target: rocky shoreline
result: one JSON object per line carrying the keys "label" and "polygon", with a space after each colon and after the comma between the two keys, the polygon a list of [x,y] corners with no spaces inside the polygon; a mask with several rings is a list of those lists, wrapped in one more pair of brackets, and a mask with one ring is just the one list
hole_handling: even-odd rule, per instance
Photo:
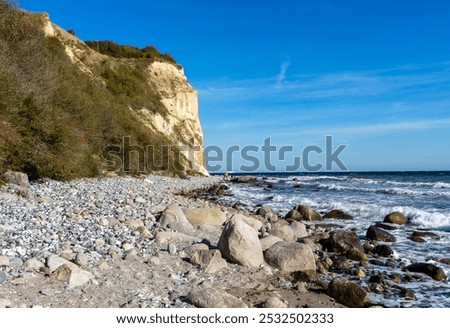
{"label": "rocky shoreline", "polygon": [[220,203],[220,196],[228,193],[229,183],[223,183],[219,177],[181,179],[156,176],[138,178],[122,177],[77,180],[65,183],[47,180],[29,184],[27,177],[18,173],[10,173],[6,177],[7,184],[0,187],[0,307],[78,307],[89,308],[112,307],[274,307],[366,307],[383,305],[373,301],[370,296],[375,293],[407,299],[415,296],[400,284],[406,279],[428,279],[424,274],[434,275],[435,279],[446,279],[438,267],[418,263],[415,267],[403,267],[404,273],[394,277],[370,267],[374,262],[402,266],[401,261],[389,257],[389,245],[377,239],[389,240],[389,233],[381,227],[371,227],[370,237],[373,241],[362,244],[354,231],[343,231],[319,221],[310,221],[320,215],[312,209],[299,205],[284,218],[280,218],[271,208],[262,205],[254,214],[236,204],[231,206]]}

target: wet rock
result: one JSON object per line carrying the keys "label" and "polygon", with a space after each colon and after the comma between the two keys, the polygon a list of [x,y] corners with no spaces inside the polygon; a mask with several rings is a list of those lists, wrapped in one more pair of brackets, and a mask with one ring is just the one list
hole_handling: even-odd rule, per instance
{"label": "wet rock", "polygon": [[440,236],[437,234],[433,232],[427,231],[415,231],[412,233],[412,237],[419,237],[426,238],[430,238],[434,240],[440,240]]}
{"label": "wet rock", "polygon": [[221,256],[220,251],[216,250],[199,250],[194,252],[190,259],[191,263],[198,266],[206,272],[212,274],[227,268],[228,266],[225,260]]}
{"label": "wet rock", "polygon": [[331,219],[348,220],[352,220],[353,218],[354,217],[340,210],[335,209],[325,214],[324,218],[327,219]]}
{"label": "wet rock", "polygon": [[385,217],[383,222],[387,223],[391,223],[399,225],[403,225],[407,223],[408,222],[408,218],[403,215],[402,213],[398,212],[394,212],[389,214]]}
{"label": "wet rock", "polygon": [[231,220],[226,223],[221,235],[217,246],[224,257],[235,263],[249,267],[259,267],[264,261],[261,245],[259,241],[258,234],[254,229],[241,220]]}
{"label": "wet rock", "polygon": [[271,297],[265,301],[263,305],[263,308],[286,308],[289,306],[284,301],[277,297]]}
{"label": "wet rock", "polygon": [[253,183],[257,182],[257,177],[255,176],[239,176],[232,179],[231,178],[231,182],[238,183]]}
{"label": "wet rock", "polygon": [[395,236],[384,230],[378,227],[374,226],[370,226],[367,231],[366,234],[366,238],[373,241],[392,242],[396,242],[396,240]]}
{"label": "wet rock", "polygon": [[299,205],[300,206],[296,206],[293,210],[297,211],[301,216],[301,220],[306,221],[321,221],[322,219],[321,215],[317,212],[311,208],[307,206]]}
{"label": "wet rock", "polygon": [[406,270],[410,272],[414,272],[426,274],[435,280],[442,281],[446,281],[447,277],[444,270],[441,268],[433,264],[429,263],[416,263],[405,267]]}
{"label": "wet rock", "polygon": [[389,257],[389,256],[394,254],[394,253],[391,247],[387,245],[377,245],[372,252],[382,257]]}
{"label": "wet rock", "polygon": [[376,227],[381,228],[385,230],[390,230],[388,231],[397,230],[398,228],[398,226],[394,224],[386,223],[382,222],[379,222],[375,223],[375,225]]}
{"label": "wet rock", "polygon": [[338,230],[330,233],[330,237],[326,243],[326,246],[333,252],[340,253],[344,253],[347,258],[352,259],[358,261],[367,259],[364,250],[363,246],[360,241],[356,233],[350,230]]}
{"label": "wet rock", "polygon": [[302,215],[296,210],[291,210],[285,215],[285,219],[289,220],[300,221],[303,219]]}
{"label": "wet rock", "polygon": [[407,238],[414,242],[419,243],[426,243],[426,240],[424,238],[417,236],[411,236],[413,235],[410,236]]}
{"label": "wet rock", "polygon": [[350,281],[334,278],[330,283],[327,289],[328,296],[335,298],[334,299],[338,302],[346,306],[353,308],[361,308],[366,306],[370,304],[369,298],[369,294],[361,287],[355,283]]}
{"label": "wet rock", "polygon": [[294,242],[278,242],[268,249],[264,254],[265,259],[268,264],[284,272],[302,272],[308,275],[314,275],[316,271],[316,266],[314,254],[309,246],[307,245]]}
{"label": "wet rock", "polygon": [[190,292],[187,298],[187,302],[199,308],[247,308],[247,305],[242,301],[236,297],[224,291],[214,288],[207,288],[203,289],[197,289]]}
{"label": "wet rock", "polygon": [[222,226],[227,219],[226,213],[218,208],[197,208],[195,209],[183,209],[184,213],[190,223],[194,225],[201,225],[206,224]]}
{"label": "wet rock", "polygon": [[332,265],[333,269],[340,271],[345,271],[349,270],[353,268],[353,265],[348,261],[346,257],[342,256],[337,256],[332,259],[333,264]]}

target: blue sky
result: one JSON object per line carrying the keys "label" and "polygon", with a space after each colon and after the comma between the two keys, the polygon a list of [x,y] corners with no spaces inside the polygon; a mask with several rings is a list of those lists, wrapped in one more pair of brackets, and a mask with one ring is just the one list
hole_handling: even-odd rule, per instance
{"label": "blue sky", "polygon": [[[302,154],[302,149],[309,145],[324,146],[325,136],[332,135],[335,148],[342,143],[348,145],[340,158],[350,170],[450,170],[450,16],[450,1],[324,1],[320,0],[298,1],[209,1],[205,0],[125,1],[102,1],[20,0],[20,6],[25,9],[48,12],[53,21],[65,28],[73,28],[82,40],[108,39],[141,47],[151,44],[163,52],[169,52],[182,64],[190,82],[199,92],[200,114],[205,136],[205,145],[217,145],[225,149],[232,145],[262,145],[265,138],[271,137],[272,143],[279,146],[293,145],[295,153],[286,160]],[[236,158],[234,170],[246,162]],[[315,156],[312,161],[323,162],[323,157]],[[281,170],[286,162],[278,162]]]}

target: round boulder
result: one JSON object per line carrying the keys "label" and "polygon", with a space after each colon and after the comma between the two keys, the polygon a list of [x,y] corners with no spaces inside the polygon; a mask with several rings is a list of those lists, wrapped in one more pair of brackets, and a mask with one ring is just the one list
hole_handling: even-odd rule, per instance
{"label": "round boulder", "polygon": [[447,278],[446,274],[443,269],[431,263],[417,263],[407,266],[405,269],[411,272],[416,272],[425,274],[429,276],[435,280],[441,281],[445,281],[448,279]]}
{"label": "round boulder", "polygon": [[353,218],[354,217],[340,210],[335,209],[327,213],[324,217],[326,219],[331,219],[348,220],[352,220]]}
{"label": "round boulder", "polygon": [[391,223],[399,225],[403,225],[407,223],[408,222],[408,218],[401,213],[399,212],[394,212],[389,214],[385,217],[383,222],[387,223]]}
{"label": "round boulder", "polygon": [[329,296],[334,298],[338,302],[346,306],[353,308],[360,308],[364,307],[370,303],[368,293],[360,286],[353,282],[341,279],[334,278],[328,286],[327,292]]}
{"label": "round boulder", "polygon": [[235,263],[248,267],[259,267],[264,261],[263,252],[258,236],[258,232],[247,224],[241,220],[231,220],[226,223],[221,235],[217,246],[224,257]]}
{"label": "round boulder", "polygon": [[282,241],[275,244],[264,253],[264,258],[268,264],[282,271],[290,273],[293,272],[302,272],[309,276],[313,276],[316,271],[316,266],[314,254],[310,247],[307,245],[294,242],[286,242]]}

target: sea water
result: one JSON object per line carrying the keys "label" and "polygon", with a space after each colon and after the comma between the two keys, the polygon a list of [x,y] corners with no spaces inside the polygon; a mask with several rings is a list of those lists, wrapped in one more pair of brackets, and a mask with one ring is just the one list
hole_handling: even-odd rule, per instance
{"label": "sea water", "polygon": [[[269,205],[282,216],[297,205],[308,205],[323,214],[333,209],[339,209],[353,216],[354,220],[348,221],[330,219],[324,222],[337,224],[345,228],[357,228],[360,239],[364,242],[368,227],[383,220],[386,215],[397,210],[410,219],[408,224],[390,232],[397,238],[397,242],[391,245],[395,257],[407,263],[420,262],[429,262],[439,265],[449,276],[450,266],[437,262],[438,259],[450,258],[450,172],[371,172],[347,173],[260,174],[258,184],[232,184],[231,195],[222,199],[229,203],[241,202],[251,210],[262,204]],[[426,279],[424,281],[399,284],[414,291],[417,301],[409,301],[386,299],[382,300],[384,304],[391,306],[436,307],[450,307],[450,285],[445,282],[439,282]],[[427,230],[435,233],[440,237],[439,241],[428,238],[426,243],[413,242],[408,237],[416,230]],[[389,272],[389,268],[383,266],[380,270]]]}

